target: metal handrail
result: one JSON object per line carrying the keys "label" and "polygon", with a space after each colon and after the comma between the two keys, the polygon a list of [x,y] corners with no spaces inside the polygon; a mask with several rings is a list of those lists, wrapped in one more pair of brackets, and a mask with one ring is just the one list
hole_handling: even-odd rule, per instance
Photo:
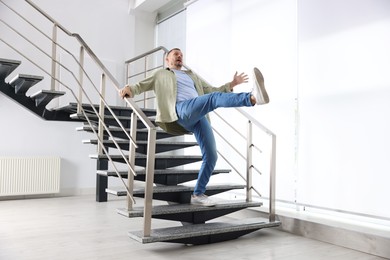
{"label": "metal handrail", "polygon": [[[259,128],[262,131],[270,136],[272,144],[271,143],[270,159],[269,194],[269,221],[273,223],[276,219],[275,211],[275,207],[276,169],[276,135],[257,120],[241,108],[235,108],[240,114],[244,116],[250,125],[252,124]],[[256,170],[259,174],[263,174],[251,163],[253,162],[248,162],[247,169],[248,173],[246,179],[233,165],[233,164],[218,151],[218,152],[229,165],[234,169],[237,174],[247,182],[247,200],[251,200],[250,190],[254,191],[261,197],[262,197],[261,193],[252,185],[251,180],[251,171],[252,169]],[[242,157],[242,154],[235,148],[230,144],[226,138],[222,138],[228,145]],[[251,141],[247,148],[249,150],[255,148],[261,152]],[[231,124],[226,124],[235,131],[238,132]],[[217,111],[213,111],[218,117],[222,118]],[[213,130],[217,132],[216,133],[222,137],[222,136],[213,126]],[[252,133],[250,133],[250,138],[251,140]],[[238,134],[242,137],[241,133]]]}
{"label": "metal handrail", "polygon": [[[103,81],[106,76],[113,83],[116,90],[119,90],[119,83],[97,57],[82,38],[77,34],[70,32],[31,1],[27,0],[25,1],[54,24],[53,31],[53,39],[51,38],[12,8],[1,0],[1,3],[20,17],[26,22],[51,41],[53,47],[51,56],[44,51],[42,49],[13,28],[9,24],[2,20],[1,21],[7,26],[44,54],[49,57],[52,62],[52,73],[50,73],[5,40],[0,39],[5,44],[25,58],[51,78],[53,83],[59,83],[67,89],[68,89],[77,102],[79,112],[84,116],[91,128],[93,133],[97,136],[99,146],[104,152],[114,168],[116,173],[121,180],[126,189],[129,200],[129,204],[135,203],[132,192],[128,187],[119,173],[119,171],[103,143],[102,137],[95,130],[91,121],[82,106],[81,100],[77,98],[74,92],[68,85],[57,78],[55,68],[53,64],[60,66],[70,73],[77,83],[81,92],[85,95],[92,109],[99,120],[99,131],[104,128],[112,139],[129,167],[129,176],[135,175],[134,167],[134,163],[130,164],[120,147],[113,137],[110,130],[104,122],[104,107],[108,109],[124,132],[128,137],[130,141],[130,145],[135,149],[137,146],[132,135],[129,135],[104,98],[104,95],[101,94],[84,69],[82,64],[76,59],[74,55],[67,50],[56,41],[56,28],[60,28],[65,34],[76,39],[79,43],[81,47],[80,54],[86,51],[102,72],[102,85],[105,85]],[[57,45],[67,53],[72,56],[80,68],[79,73],[84,73],[87,77],[100,97],[101,103],[100,114],[95,108],[91,100],[79,81],[71,70],[56,60],[56,55],[55,48]],[[131,107],[134,115],[136,115],[147,128],[149,137],[148,142],[147,163],[148,165],[146,169],[147,174],[153,185],[153,180],[154,160],[155,152],[154,148],[155,144],[156,128],[139,107],[135,105],[135,102],[130,99],[125,99],[126,103]],[[149,185],[145,193],[152,194],[153,186]],[[151,210],[151,206],[147,206],[145,211],[145,215],[150,215]],[[145,234],[150,233],[150,227],[143,230]]]}
{"label": "metal handrail", "polygon": [[[76,95],[71,88],[61,81],[56,78],[52,77],[51,73],[48,72],[43,68],[16,48],[8,42],[1,38],[0,37],[0,41],[1,41],[16,52],[22,56],[50,77],[57,82],[61,84],[70,91],[73,96],[78,104],[81,105],[80,101],[76,98]],[[81,106],[81,111],[82,113],[85,117],[94,134],[96,135],[98,139],[98,143],[101,144],[103,149],[106,154],[108,154],[108,152],[104,145],[102,145],[104,141],[99,138],[97,133],[92,126],[92,123],[87,115],[87,114],[83,108]],[[111,157],[108,157],[108,158],[117,172],[119,172],[119,171],[116,167]],[[128,193],[129,194],[131,194],[124,182],[123,178],[120,177],[120,178],[122,182],[125,186]],[[131,198],[134,202],[134,199],[131,195]]]}
{"label": "metal handrail", "polygon": [[[75,38],[79,41],[80,45],[84,47],[86,51],[91,57],[93,61],[97,64],[108,78],[114,83],[114,87],[119,91],[121,87],[119,83],[116,79],[100,60],[80,35],[76,33],[72,33],[59,23],[53,18],[34,3],[30,0],[24,0],[29,4],[59,28],[65,33],[69,36]],[[148,129],[151,128],[156,128],[153,124],[149,119],[142,111],[131,99],[127,98],[126,101],[134,110],[134,111],[140,118],[140,119]]]}
{"label": "metal handrail", "polygon": [[[119,83],[116,79],[111,73],[104,65],[80,35],[76,33],[72,33],[59,23],[53,18],[34,3],[30,0],[24,0],[59,28],[65,33],[69,36],[76,38],[79,43],[103,72],[110,80],[114,85],[114,86],[118,92],[121,88]],[[151,121],[135,103],[132,99],[126,97],[125,101],[133,110],[137,115],[142,122],[147,128],[149,130],[155,131],[157,129]],[[119,125],[136,147],[137,147],[135,140],[129,135],[119,120],[115,115],[109,106],[105,101],[103,97],[101,97],[105,103],[105,105],[109,110],[112,114]]]}
{"label": "metal handrail", "polygon": [[[54,44],[59,47],[73,58],[73,60],[77,63],[80,68],[80,69],[86,76],[89,81],[95,89],[99,95],[101,99],[103,99],[107,108],[111,113],[112,114],[114,114],[110,107],[106,102],[88,74],[80,63],[74,55],[59,43],[55,42],[47,35],[41,30],[33,24],[30,22],[18,12],[17,11],[6,4],[1,0],[0,0],[5,6],[16,14],[27,23],[30,25],[44,36],[50,41]],[[81,85],[80,82],[79,83],[71,70],[65,67],[56,60],[54,59],[35,44],[34,44],[26,37],[19,32],[17,31],[11,26],[3,20],[0,21],[5,24],[8,27],[15,32],[20,36],[33,45],[44,54],[47,56],[54,62],[62,67],[70,73],[71,73],[73,78],[75,79],[79,86]],[[135,143],[133,139],[127,132],[119,120],[115,116],[115,119],[121,128],[126,134],[129,139],[134,143]],[[97,113],[92,106],[92,110],[94,110],[95,114]],[[81,91],[85,91],[81,88],[80,87]],[[108,133],[110,134],[110,132],[108,129]]]}
{"label": "metal handrail", "polygon": [[[102,148],[107,155],[109,153],[104,146],[103,142],[92,126],[92,124],[88,116],[88,115],[82,107],[80,100],[76,96],[72,89],[66,84],[55,77],[50,73],[44,69],[38,64],[24,54],[4,39],[0,39],[4,43],[9,47],[29,61],[38,68],[46,74],[51,78],[53,82],[57,82],[69,90],[72,95],[75,99],[78,105],[81,109],[80,111],[86,119],[91,128],[93,133],[97,136],[98,143]],[[45,55],[58,64],[64,69],[70,73],[77,83],[81,90],[88,100],[92,108],[95,112],[99,119],[99,121],[106,130],[112,139],[113,137],[109,129],[104,123],[104,121],[101,117],[96,111],[88,95],[82,87],[80,83],[77,79],[72,71],[68,68],[62,64],[55,60],[41,48],[35,44],[8,23],[1,19],[0,21],[10,29],[28,42]],[[47,35],[40,30],[34,25],[28,21],[15,10],[0,0],[0,2],[20,17],[29,24],[39,31],[39,32],[50,40],[52,40]],[[108,157],[109,160],[125,186],[128,194],[133,202],[134,199],[131,194],[123,179],[119,174],[119,172],[114,163],[111,157]],[[114,139],[114,143],[119,150],[120,148],[118,144]],[[126,158],[122,151],[120,150],[121,155]],[[89,79],[88,73],[86,74]],[[90,82],[94,85],[92,81]],[[134,174],[136,172],[133,170]]]}
{"label": "metal handrail", "polygon": [[[139,118],[148,130],[148,143],[146,171],[145,205],[144,210],[144,236],[150,236],[151,230],[151,221],[152,203],[153,187],[155,155],[156,135],[156,128],[151,121],[136,104],[131,98],[124,98],[125,102],[130,106],[132,110],[136,115],[133,119]],[[25,0],[27,2],[61,30],[69,36],[75,38],[98,66],[114,85],[114,86],[118,92],[120,88],[119,83],[106,67],[102,63],[79,34],[70,32],[64,27],[30,0]],[[129,165],[129,169],[135,174],[134,167],[134,154],[129,155],[131,165]],[[130,191],[128,191],[128,197],[133,200],[128,202],[129,211],[135,201]],[[130,147],[136,147],[135,141],[130,136]],[[136,136],[134,129],[130,131]],[[121,178],[119,172],[116,174]],[[126,189],[129,187],[125,185]],[[111,114],[115,117],[114,113]],[[109,157],[108,153],[105,154]],[[129,186],[132,186],[130,182]],[[124,160],[128,163],[126,159]]]}
{"label": "metal handrail", "polygon": [[[42,53],[55,62],[72,75],[76,82],[87,99],[94,113],[98,118],[103,127],[112,139],[113,136],[110,130],[104,122],[104,118],[97,112],[96,108],[92,105],[93,103],[90,98],[86,92],[82,87],[81,83],[77,79],[73,72],[67,67],[57,61],[52,59],[52,57],[41,48],[37,45],[32,42],[9,24],[2,19],[0,21],[32,45]],[[59,83],[69,90],[71,91],[72,95],[74,95],[73,91],[65,84],[50,74],[49,76],[53,79],[52,80]],[[123,158],[127,158],[120,149],[119,145],[114,139],[113,142],[120,152]],[[107,108],[111,109],[99,92],[102,101],[103,99]],[[80,108],[82,107],[79,99],[74,96]],[[113,114],[117,122],[120,123],[121,127],[124,129],[123,125],[122,125],[117,117]],[[22,57],[23,56],[31,62],[42,70],[42,69],[21,53]],[[83,116],[87,118],[89,113],[86,113],[84,109]],[[133,174],[137,175],[134,170],[132,170]],[[9,46],[11,46],[3,40],[1,40]],[[43,70],[43,72],[47,74],[47,71]],[[91,84],[94,85],[91,79]],[[132,137],[131,139],[133,143],[134,142]],[[128,166],[132,166],[129,163]],[[89,76],[86,77],[90,79]],[[98,91],[96,88],[95,86],[96,91]]]}
{"label": "metal handrail", "polygon": [[160,47],[157,47],[149,51],[143,53],[130,59],[125,61],[125,64],[128,64],[140,59],[145,58],[145,56],[148,56],[152,54],[161,50],[163,50],[166,54],[168,51],[168,49],[162,46],[158,46]]}
{"label": "metal handrail", "polygon": [[[104,120],[99,114],[94,107],[88,95],[82,87],[82,86],[75,76],[73,72],[67,67],[60,63],[38,46],[31,41],[25,36],[3,20],[0,19],[1,22],[28,42],[54,62],[59,65],[64,69],[71,74],[80,88],[82,92],[87,98],[92,109],[95,113],[103,127],[107,132],[112,139],[114,137],[108,127],[104,124]],[[35,29],[37,30],[44,36],[53,42],[51,38],[38,28],[26,19],[18,12],[0,0],[5,6],[16,14]],[[82,106],[81,102],[76,97],[73,91],[64,83],[59,80],[50,73],[49,75],[53,82],[57,82],[61,84],[72,93],[76,100],[79,107]],[[48,74],[48,72],[41,67],[30,59],[25,55],[11,46],[10,44],[3,40],[2,41],[6,44],[28,60],[33,64],[43,71],[44,73]],[[90,78],[83,68],[82,69],[91,83],[99,94],[101,99],[106,102],[102,96],[97,89],[95,85]],[[72,56],[77,63],[77,59],[71,53],[61,46],[62,49]],[[97,134],[99,146],[102,146],[103,144],[100,137]],[[89,122],[88,114],[83,111],[83,115]],[[125,128],[116,117],[117,122],[121,125],[123,130]],[[119,150],[120,148],[118,144],[114,139],[114,143]],[[123,158],[127,158],[126,157],[120,149],[120,152]],[[113,113],[110,107],[106,103],[109,110]],[[126,160],[129,167],[131,166]],[[92,127],[91,123],[88,124]],[[131,171],[135,174],[134,170]],[[59,46],[56,42],[55,44]],[[123,184],[125,182],[122,180]]]}

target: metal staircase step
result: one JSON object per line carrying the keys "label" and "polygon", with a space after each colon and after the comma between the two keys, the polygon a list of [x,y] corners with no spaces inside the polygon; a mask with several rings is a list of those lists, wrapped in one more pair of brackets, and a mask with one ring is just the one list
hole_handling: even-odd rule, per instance
{"label": "metal staircase step", "polygon": [[15,93],[18,94],[25,95],[26,92],[33,86],[37,83],[44,79],[43,78],[42,76],[29,75],[23,74],[19,74],[15,76],[9,83],[11,85],[15,88]]}
{"label": "metal staircase step", "polygon": [[[117,118],[125,128],[129,128],[131,123],[131,119],[130,116],[116,116]],[[119,126],[118,122],[115,120],[114,116],[110,115],[105,115],[104,120],[105,124],[111,126]],[[69,116],[73,119],[75,119],[87,121],[86,117],[81,113],[76,113]],[[89,120],[94,122],[98,122],[99,120],[98,116],[95,114],[89,114],[87,115],[89,119]],[[145,127],[141,120],[138,119],[137,124],[137,129],[141,129]],[[155,122],[154,118],[149,118],[152,122],[153,123]]]}
{"label": "metal staircase step", "polygon": [[0,80],[3,80],[13,72],[21,63],[21,61],[13,60],[6,59],[0,58]]}
{"label": "metal staircase step", "polygon": [[[110,106],[111,109],[116,115],[121,116],[126,116],[130,117],[133,110],[129,107],[117,106]],[[77,103],[75,103],[71,102],[67,104],[56,108],[54,110],[65,111],[71,114],[72,113],[76,113],[77,111]],[[156,110],[154,109],[142,108],[141,110],[148,116],[155,116],[156,114]],[[83,109],[88,112],[93,113],[92,105],[90,104],[82,104]],[[95,104],[93,105],[97,112],[98,110],[99,112],[99,105]],[[106,107],[105,112],[105,114],[111,114],[111,113]]]}
{"label": "metal staircase step", "polygon": [[196,245],[213,243],[231,240],[263,228],[276,227],[280,225],[280,221],[271,222],[266,219],[260,218],[248,218],[246,219],[242,219],[225,222],[214,222],[202,224],[197,224],[164,228],[156,229],[152,229],[150,236],[144,237],[141,231],[132,231],[128,233],[130,237],[142,243],[167,242],[188,244],[192,244]]}
{"label": "metal staircase step", "polygon": [[[174,150],[183,149],[189,147],[197,146],[199,144],[196,142],[192,142],[162,141],[156,141],[156,153],[160,153]],[[136,152],[143,154],[147,154],[147,141],[137,141],[138,149],[137,147]],[[129,150],[129,142],[130,141],[121,139],[122,140],[116,140],[116,141],[120,148],[125,150]],[[103,142],[105,146],[113,148],[117,148],[113,140],[104,140]],[[95,145],[99,144],[97,139],[90,139],[81,141],[85,144],[91,144]]]}
{"label": "metal staircase step", "polygon": [[[127,136],[126,135],[121,128],[115,127],[110,127],[110,131],[112,135],[116,138],[120,138],[128,140]],[[137,132],[137,140],[147,140],[148,133],[148,129],[138,129]],[[157,129],[156,134],[156,139],[160,139],[173,137],[173,135],[168,133],[167,133],[161,129]],[[93,132],[91,127],[89,125],[85,125],[80,127],[76,128],[77,131],[80,131]],[[93,127],[93,128],[97,133],[98,129],[97,126]],[[108,136],[107,130],[106,132],[105,130],[103,135]],[[126,130],[128,133],[130,130],[128,127]]]}
{"label": "metal staircase step", "polygon": [[39,91],[29,97],[35,100],[35,104],[37,107],[40,106],[45,107],[50,101],[59,96],[66,94],[67,93],[62,91],[48,90],[41,90]]}
{"label": "metal staircase step", "polygon": [[[163,155],[157,154],[155,157],[155,169],[164,169],[183,165],[192,163],[197,162],[202,160],[202,156],[198,155]],[[145,167],[146,165],[146,155],[142,154],[135,154],[135,165]],[[112,160],[118,162],[125,163],[124,158],[120,155],[110,155]],[[104,160],[108,160],[108,156],[104,154],[105,155],[90,155],[90,158],[95,159]],[[128,155],[126,159],[128,161]]]}
{"label": "metal staircase step", "polygon": [[[168,169],[164,170],[154,170],[154,183],[158,184],[167,185],[175,185],[189,181],[197,179],[199,171],[199,169]],[[136,170],[137,176],[134,177],[135,180],[141,181],[145,181],[146,177],[145,174],[145,170]],[[116,171],[105,171],[99,170],[101,171],[97,171],[97,174],[105,176],[117,177]],[[215,169],[212,174],[214,175],[222,173],[229,173],[232,171],[229,169]],[[125,171],[118,172],[122,178],[127,178],[129,172]]]}
{"label": "metal staircase step", "polygon": [[0,82],[0,92],[4,94],[13,101],[18,103],[20,105],[36,115],[46,120],[67,121],[71,121],[68,113],[60,111],[55,111],[49,110],[44,106],[36,106],[36,101],[30,97],[25,95],[15,94],[15,88],[9,84],[4,82]]}
{"label": "metal staircase step", "polygon": [[[258,207],[263,206],[261,202],[233,201],[218,201],[215,207],[210,207],[187,204],[177,204],[154,206],[152,210],[152,216],[153,218],[177,221],[190,223],[197,224],[204,223],[209,220],[217,218],[221,216],[229,214],[234,212],[240,210],[250,207]],[[129,211],[125,208],[117,209],[117,212],[122,215],[130,218],[139,217],[143,217],[144,209],[143,207],[136,207]]]}
{"label": "metal staircase step", "polygon": [[[191,194],[193,193],[194,187],[182,185],[177,185],[175,186],[155,186],[153,189],[153,199],[174,202],[184,204],[190,203]],[[246,185],[232,184],[221,184],[219,185],[211,185],[207,186],[206,195],[210,196],[231,190],[236,189],[242,189],[246,187]],[[117,191],[109,189],[105,189],[107,193],[118,196],[125,196],[127,195],[126,191]],[[134,196],[144,198],[144,188],[141,189],[136,189],[132,192]]]}

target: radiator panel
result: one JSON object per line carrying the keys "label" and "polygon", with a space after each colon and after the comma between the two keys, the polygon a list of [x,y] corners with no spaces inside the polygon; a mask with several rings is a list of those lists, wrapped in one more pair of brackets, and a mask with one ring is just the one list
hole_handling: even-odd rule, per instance
{"label": "radiator panel", "polygon": [[26,195],[59,193],[60,189],[60,157],[0,157],[0,196]]}

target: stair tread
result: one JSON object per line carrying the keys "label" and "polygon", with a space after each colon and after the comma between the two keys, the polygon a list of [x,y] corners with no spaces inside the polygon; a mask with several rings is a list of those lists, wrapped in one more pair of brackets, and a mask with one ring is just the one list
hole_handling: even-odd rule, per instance
{"label": "stair tread", "polygon": [[45,95],[49,94],[58,95],[63,95],[67,93],[63,91],[49,90],[41,90],[35,93],[30,96],[32,98],[34,98],[38,96],[43,94]]}
{"label": "stair tread", "polygon": [[6,59],[0,58],[0,77],[4,79],[10,75],[21,63],[21,61]]}
{"label": "stair tread", "polygon": [[15,88],[15,92],[16,94],[25,95],[28,90],[36,84],[44,79],[42,76],[31,75],[23,74],[18,74],[8,83],[11,85]]}
{"label": "stair tread", "polygon": [[[217,201],[217,204],[213,207],[209,207],[196,205],[186,204],[178,204],[164,205],[154,206],[152,210],[152,216],[160,215],[173,214],[191,212],[211,211],[225,209],[238,208],[257,207],[262,206],[262,203],[260,202],[235,201],[228,201],[224,200],[222,201]],[[144,208],[142,207],[135,207],[130,211],[124,208],[117,209],[117,212],[122,215],[129,217],[142,217]]]}
{"label": "stair tread", "polygon": [[[202,158],[202,156],[200,155],[180,155],[160,154],[156,154],[155,157],[157,159],[195,159]],[[108,159],[108,156],[105,154],[101,155],[93,154],[92,154],[88,156],[92,159]],[[135,158],[147,158],[147,155],[143,154],[136,153]],[[111,158],[115,160],[116,159],[123,159],[122,155],[110,155]],[[129,155],[125,156],[128,157],[128,156]]]}
{"label": "stair tread", "polygon": [[[154,172],[155,175],[162,174],[197,174],[199,173],[199,169],[156,169]],[[99,170],[98,169],[97,174],[108,176],[116,176],[116,172],[114,171],[109,171]],[[212,172],[217,173],[227,173],[231,172],[231,169],[216,169]],[[145,175],[146,171],[143,169],[141,170],[136,170],[137,175]],[[127,175],[128,171],[119,171],[120,174],[124,174]]]}
{"label": "stair tread", "polygon": [[45,78],[42,76],[32,75],[22,74],[18,74],[11,80],[10,80],[9,84],[11,84],[11,85],[16,81],[19,79],[24,79],[35,80],[39,81]]}
{"label": "stair tread", "polygon": [[151,235],[147,237],[144,237],[142,231],[131,231],[128,233],[130,237],[142,243],[148,243],[170,241],[185,238],[196,237],[219,234],[242,231],[243,230],[254,230],[271,227],[276,227],[280,225],[280,221],[270,222],[266,219],[262,218],[248,218],[244,219],[233,220],[228,222],[211,222],[203,224],[196,224],[164,228],[154,229],[151,230]]}
{"label": "stair tread", "polygon": [[[169,141],[157,140],[156,143],[161,144],[198,144],[197,142],[179,141]],[[97,144],[98,140],[96,139],[86,139],[82,141],[85,143]],[[128,142],[130,141],[121,139],[122,140],[115,140],[116,142],[121,143],[130,143]],[[138,141],[136,142],[142,144],[146,144],[149,142],[144,140],[145,141],[140,140],[142,141]],[[115,141],[111,140],[103,140],[104,143],[112,143]]]}
{"label": "stair tread", "polygon": [[[82,113],[73,113],[75,114],[71,114],[70,117],[73,118],[79,119],[80,118],[85,118],[84,114]],[[121,116],[117,115],[115,115],[117,118],[127,120],[131,120],[130,116],[126,115]],[[93,118],[96,117],[96,118],[98,117],[95,113],[91,112],[92,113],[87,113],[88,116]],[[116,118],[112,115],[104,115],[105,118],[113,119]],[[151,121],[155,120],[155,116],[148,116],[148,117]],[[140,120],[139,118],[138,120]]]}
{"label": "stair tread", "polygon": [[[173,186],[157,186],[153,187],[153,192],[154,194],[161,193],[167,193],[171,192],[175,193],[184,192],[193,192],[194,188],[195,187],[183,185],[175,185]],[[223,190],[228,189],[241,189],[246,187],[246,185],[236,184],[215,184],[207,186],[207,191]],[[144,188],[133,189],[133,194],[136,195],[144,194],[145,191]],[[126,191],[118,191],[111,189],[106,189],[107,192],[111,194],[115,194],[122,193],[126,194]]]}
{"label": "stair tread", "polygon": [[[67,104],[56,108],[53,110],[63,110],[73,112],[71,111],[75,112],[77,109],[78,104],[73,102],[71,102]],[[129,107],[117,106],[110,106],[111,109],[116,110],[131,111],[133,110]],[[155,113],[156,111],[155,109],[141,108],[142,111],[150,113]],[[93,106],[90,104],[83,104],[83,109],[90,108]],[[99,107],[100,106],[95,104],[94,106],[98,109]]]}
{"label": "stair tread", "polygon": [[[198,145],[198,143],[196,142],[188,142],[180,141],[170,141],[156,140],[156,144],[161,145]],[[97,144],[99,140],[95,139],[88,139],[81,141],[85,144]],[[130,141],[126,140],[120,139],[122,140],[116,140],[117,143],[126,144],[130,143],[128,142]],[[111,143],[114,143],[114,141],[112,140],[105,140],[102,142],[107,144]],[[140,140],[142,141],[137,141],[137,144],[146,144],[149,142],[145,141]]]}
{"label": "stair tread", "polygon": [[22,64],[20,63],[22,62],[18,60],[14,60],[8,59],[0,58],[0,64],[8,63],[18,65]]}
{"label": "stair tread", "polygon": [[[76,130],[79,131],[92,131],[92,128],[88,125],[83,125],[85,126],[77,127]],[[117,132],[115,131],[122,132],[124,131],[121,128],[117,127],[111,127],[109,128],[111,132]],[[148,129],[143,128],[141,129],[137,129],[137,132],[148,132]],[[165,131],[159,128],[157,128],[156,131],[159,132],[166,133]],[[129,132],[130,130],[129,128],[125,128],[125,130]],[[93,128],[97,131],[98,130],[97,126]]]}
{"label": "stair tread", "polygon": [[[111,135],[115,136],[115,138],[128,140],[128,137],[120,127],[109,126],[109,129],[111,133]],[[156,139],[162,139],[174,137],[175,135],[170,134],[158,127],[156,127]],[[148,131],[150,131],[146,128],[138,128],[137,131],[137,140],[147,140],[148,136]],[[75,129],[78,131],[83,131],[91,133],[92,133],[94,129],[97,133],[99,127],[95,126],[92,126],[92,127],[87,124],[82,125],[84,126],[78,127]],[[106,130],[104,130],[104,135],[108,137],[108,134]],[[125,127],[126,132],[129,133],[130,129]]]}
{"label": "stair tread", "polygon": [[[70,115],[70,117],[73,119],[81,119],[85,118],[84,114],[82,113],[75,113]],[[127,120],[131,120],[132,119],[128,116],[121,116],[117,115],[115,116],[119,119]],[[88,117],[93,118],[97,118],[99,117],[95,114],[88,113]],[[115,117],[111,115],[105,115],[103,116],[107,119],[114,119]],[[154,119],[150,117],[148,118],[153,121]]]}

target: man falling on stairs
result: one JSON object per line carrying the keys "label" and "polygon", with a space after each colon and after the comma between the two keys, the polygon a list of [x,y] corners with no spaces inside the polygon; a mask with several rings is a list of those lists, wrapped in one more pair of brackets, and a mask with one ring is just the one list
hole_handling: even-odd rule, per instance
{"label": "man falling on stairs", "polygon": [[207,185],[214,169],[217,159],[217,152],[215,139],[207,114],[212,111],[220,107],[236,107],[260,105],[269,103],[269,98],[264,86],[264,79],[260,71],[254,67],[254,76],[255,86],[252,92],[244,93],[233,93],[233,88],[239,84],[248,82],[248,77],[245,73],[238,74],[236,71],[232,81],[217,88],[211,86],[190,70],[182,70],[183,64],[183,54],[180,49],[174,48],[168,52],[165,59],[167,64],[167,68],[158,70],[151,76],[133,85],[127,85],[119,91],[119,95],[123,98],[128,97],[133,97],[146,91],[154,90],[156,97],[156,103],[157,107],[156,122],[162,129],[169,133],[178,135],[188,133],[193,133],[199,145],[202,155],[202,164],[198,176],[194,191],[191,197],[191,204],[206,206],[214,206],[215,202],[205,195]]}

